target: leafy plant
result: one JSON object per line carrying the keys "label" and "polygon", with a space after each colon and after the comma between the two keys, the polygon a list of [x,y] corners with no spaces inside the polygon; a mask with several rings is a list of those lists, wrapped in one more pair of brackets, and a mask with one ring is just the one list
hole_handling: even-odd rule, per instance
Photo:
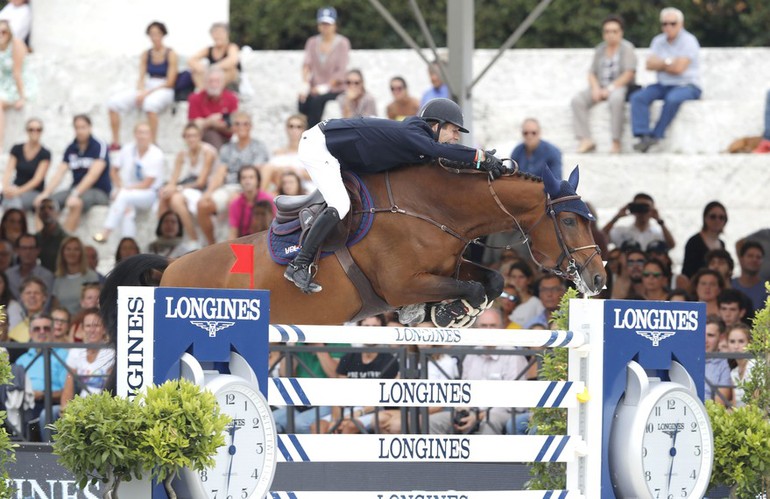
{"label": "leafy plant", "polygon": [[[10,482],[8,473],[6,469],[7,464],[11,462],[15,462],[15,449],[17,445],[12,443],[4,425],[7,415],[6,411],[0,411],[0,497],[10,497],[14,494],[14,489]],[[0,352],[0,385],[9,383],[13,377],[9,360],[9,353],[3,349]],[[0,322],[5,323],[6,317],[5,306],[0,305]]]}
{"label": "leafy plant", "polygon": [[117,498],[117,490],[121,481],[141,477],[144,456],[137,443],[147,425],[140,406],[125,398],[112,396],[106,392],[82,397],[76,397],[72,400],[56,422],[49,426],[55,430],[53,448],[54,453],[59,456],[59,462],[73,473],[79,487],[84,488],[99,481],[106,483],[112,482],[111,490],[106,491],[112,498]]}
{"label": "leafy plant", "polygon": [[[751,338],[746,350],[754,355],[754,363],[747,380],[743,383],[744,392],[749,399],[747,402],[759,407],[766,415],[770,414],[770,298],[768,298],[763,309],[756,312],[753,322]],[[770,282],[765,283],[766,290],[770,293]]]}
{"label": "leafy plant", "polygon": [[225,444],[224,430],[230,421],[229,416],[222,414],[215,396],[210,391],[202,391],[198,385],[186,380],[172,380],[158,386],[151,387],[138,399],[144,404],[143,416],[148,426],[142,436],[142,450],[145,469],[150,470],[152,477],[162,482],[170,499],[175,499],[176,495],[170,484],[181,468],[185,467],[198,471],[214,466],[213,456],[216,452],[217,448]]}
{"label": "leafy plant", "polygon": [[706,404],[714,435],[714,463],[710,485],[724,485],[732,487],[736,498],[757,498],[766,488],[770,471],[770,426],[765,413],[757,405],[749,404],[730,411],[722,405],[709,400]]}
{"label": "leafy plant", "polygon": [[[553,490],[566,488],[566,463],[541,462],[532,464],[530,471],[531,478],[527,483],[527,488],[533,490]],[[533,408],[529,426],[536,428],[539,434],[552,435],[562,435],[567,433],[567,413],[566,409],[548,408]],[[568,353],[566,348],[546,349],[542,355],[541,367],[539,378],[551,381],[563,381],[567,379],[568,373]],[[569,330],[568,320],[569,300],[579,296],[577,291],[571,288],[566,291],[560,302],[559,309],[553,313],[552,319],[557,329]]]}

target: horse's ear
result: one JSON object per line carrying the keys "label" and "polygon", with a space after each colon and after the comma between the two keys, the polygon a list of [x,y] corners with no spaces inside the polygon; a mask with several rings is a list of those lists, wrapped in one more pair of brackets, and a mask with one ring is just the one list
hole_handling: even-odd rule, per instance
{"label": "horse's ear", "polygon": [[579,181],[579,165],[576,165],[576,166],[571,173],[568,181],[571,187],[572,187],[576,192],[578,187]]}
{"label": "horse's ear", "polygon": [[545,192],[552,196],[555,196],[559,193],[560,189],[561,180],[556,178],[553,174],[551,170],[548,166],[543,166],[542,173],[541,175],[544,183]]}

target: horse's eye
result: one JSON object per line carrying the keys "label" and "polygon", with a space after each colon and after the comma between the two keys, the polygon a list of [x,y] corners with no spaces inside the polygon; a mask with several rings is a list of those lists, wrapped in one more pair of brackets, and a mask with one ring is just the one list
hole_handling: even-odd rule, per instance
{"label": "horse's eye", "polygon": [[569,217],[571,218],[564,218],[562,221],[563,224],[568,227],[575,227],[577,224],[577,220],[573,217]]}

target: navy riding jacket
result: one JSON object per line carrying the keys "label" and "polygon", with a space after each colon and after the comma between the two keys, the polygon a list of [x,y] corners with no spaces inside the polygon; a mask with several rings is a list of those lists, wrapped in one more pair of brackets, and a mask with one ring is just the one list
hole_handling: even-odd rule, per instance
{"label": "navy riding jacket", "polygon": [[332,119],[326,122],[324,130],[327,149],[340,163],[342,169],[363,173],[374,173],[389,170],[403,164],[427,163],[436,158],[445,158],[451,160],[471,163],[475,161],[476,149],[457,144],[446,144],[437,142],[432,129],[425,121],[417,117],[411,117],[401,121],[373,118]]}

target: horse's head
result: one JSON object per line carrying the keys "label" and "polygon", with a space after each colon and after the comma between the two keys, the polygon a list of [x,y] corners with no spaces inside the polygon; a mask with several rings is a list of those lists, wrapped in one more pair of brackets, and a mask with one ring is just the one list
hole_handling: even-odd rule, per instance
{"label": "horse's head", "polygon": [[[599,294],[606,281],[606,274],[600,255],[600,251],[594,240],[591,229],[591,224],[595,219],[585,202],[576,194],[579,178],[578,166],[573,170],[568,181],[556,179],[546,166],[542,174],[546,198],[545,213],[529,230],[530,250],[535,261],[543,269],[563,276],[575,282],[579,292],[589,295]],[[544,220],[546,216],[552,223]]]}

